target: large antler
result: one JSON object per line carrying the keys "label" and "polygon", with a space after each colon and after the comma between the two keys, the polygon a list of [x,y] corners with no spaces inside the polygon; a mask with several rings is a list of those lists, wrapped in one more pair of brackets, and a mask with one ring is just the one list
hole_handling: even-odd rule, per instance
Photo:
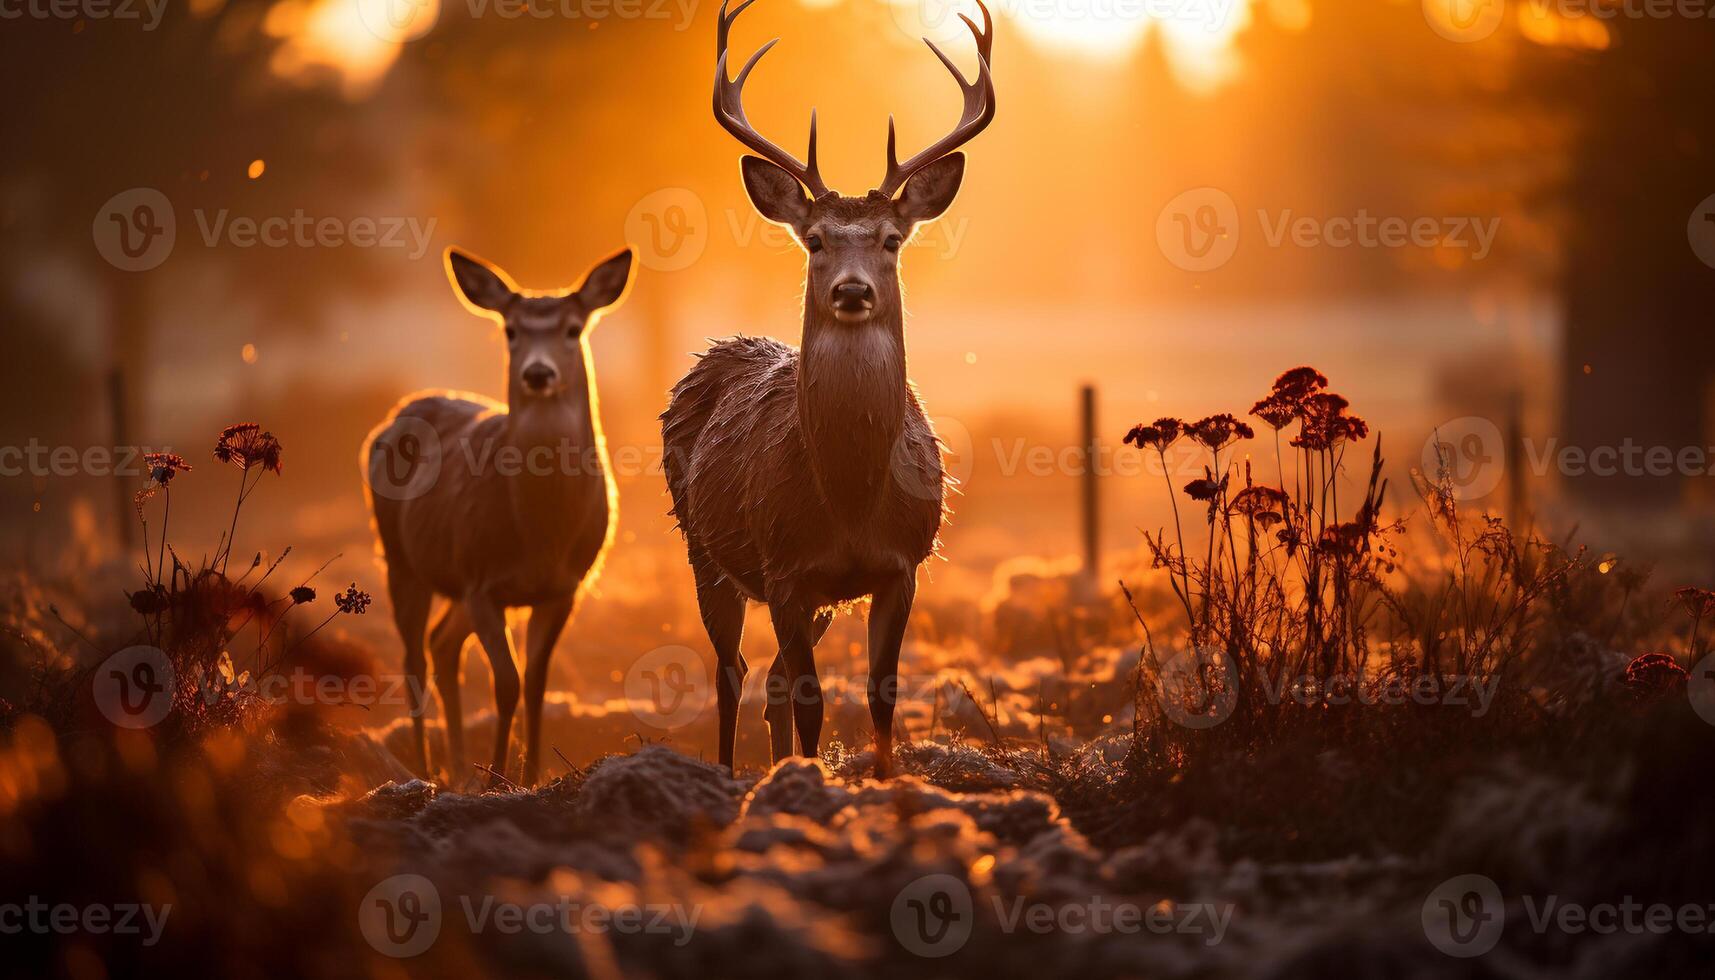
{"label": "large antler", "polygon": [[980,30],[968,16],[960,15],[975,37],[979,58],[978,74],[975,82],[968,82],[946,54],[930,39],[924,38],[925,42],[958,81],[964,97],[964,104],[960,120],[951,133],[900,165],[896,157],[894,124],[891,115],[889,120],[887,173],[878,189],[882,195],[891,197],[913,173],[949,153],[981,132],[993,119],[995,112],[995,99],[990,67],[993,32],[992,19],[986,5],[976,0],[984,18],[984,25]]}
{"label": "large antler", "polygon": [[830,192],[819,173],[817,162],[817,139],[816,116],[812,110],[807,163],[801,163],[788,152],[759,134],[747,120],[742,103],[742,87],[755,65],[780,39],[774,38],[756,52],[732,81],[728,79],[727,59],[729,30],[732,24],[755,0],[745,0],[729,15],[727,11],[727,0],[723,0],[718,17],[717,40],[717,66],[713,102],[715,116],[722,126],[745,146],[788,172],[806,188],[814,199]]}

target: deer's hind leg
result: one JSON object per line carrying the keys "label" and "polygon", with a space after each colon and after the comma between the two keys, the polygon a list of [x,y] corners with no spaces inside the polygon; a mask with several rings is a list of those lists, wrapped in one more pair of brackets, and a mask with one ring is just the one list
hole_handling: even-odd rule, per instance
{"label": "deer's hind leg", "polygon": [[495,740],[490,785],[496,785],[506,778],[510,732],[520,693],[520,681],[510,633],[507,627],[505,607],[481,592],[473,592],[465,597],[465,604],[475,632],[490,661],[495,703]]}
{"label": "deer's hind leg", "polygon": [[719,762],[730,770],[734,769],[736,730],[740,693],[748,669],[740,651],[744,622],[746,601],[742,593],[730,583],[699,546],[692,544],[689,548],[701,618],[717,657],[716,677],[718,712]]}
{"label": "deer's hind leg", "polygon": [[541,730],[541,717],[549,666],[555,646],[575,607],[575,596],[537,605],[532,608],[526,634],[526,666],[524,678],[525,742],[524,786],[533,786],[538,776]]}
{"label": "deer's hind leg", "polygon": [[418,775],[428,776],[425,725],[427,663],[425,656],[426,627],[434,595],[430,587],[401,566],[394,565],[388,568],[388,588],[396,626],[403,644],[408,704],[412,725],[412,732],[408,763]]}
{"label": "deer's hind leg", "polygon": [[430,631],[430,658],[433,664],[436,690],[440,700],[447,753],[445,762],[450,782],[458,786],[470,776],[466,760],[462,711],[462,653],[465,642],[473,630],[469,615],[462,603],[455,600],[449,603]]}
{"label": "deer's hind leg", "polygon": [[[776,764],[793,753],[792,740],[793,730],[792,683],[784,652],[778,654],[772,663],[766,687],[767,699],[765,719],[769,728],[772,762]],[[830,610],[823,610],[817,614],[812,624],[811,641],[812,649],[817,645],[831,624],[834,613]]]}
{"label": "deer's hind leg", "polygon": [[777,639],[790,679],[789,701],[801,753],[808,758],[818,755],[820,731],[823,719],[823,698],[814,660],[817,613],[794,600],[770,600],[770,613]]}

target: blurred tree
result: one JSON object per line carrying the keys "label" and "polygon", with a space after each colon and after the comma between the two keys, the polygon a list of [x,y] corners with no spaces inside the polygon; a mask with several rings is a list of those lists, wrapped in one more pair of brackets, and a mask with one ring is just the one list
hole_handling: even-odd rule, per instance
{"label": "blurred tree", "polygon": [[[146,19],[23,19],[8,22],[8,56],[0,61],[0,81],[10,95],[0,105],[0,123],[19,152],[0,157],[6,233],[0,249],[13,276],[3,297],[9,321],[22,318],[27,280],[55,262],[69,263],[73,272],[58,282],[70,292],[78,282],[99,284],[99,308],[106,336],[91,346],[107,355],[74,378],[45,376],[43,359],[7,359],[7,387],[26,392],[37,416],[72,417],[78,408],[112,398],[107,439],[144,442],[153,333],[178,292],[205,283],[210,270],[221,284],[219,306],[195,314],[212,322],[246,306],[266,313],[257,320],[271,330],[296,330],[314,321],[329,297],[374,284],[374,264],[358,249],[233,247],[202,240],[220,213],[253,217],[335,214],[382,178],[384,156],[364,137],[362,108],[340,98],[332,84],[289,82],[270,69],[280,41],[264,28],[269,0],[211,1],[165,5],[157,28],[145,29]],[[173,208],[177,239],[170,257],[158,268],[131,273],[102,260],[93,237],[97,213],[109,198],[134,187],[162,191]],[[33,311],[54,334],[70,334],[79,326],[69,301]],[[119,526],[122,535],[132,528],[121,504]],[[249,171],[255,159],[266,167],[255,179]]]}

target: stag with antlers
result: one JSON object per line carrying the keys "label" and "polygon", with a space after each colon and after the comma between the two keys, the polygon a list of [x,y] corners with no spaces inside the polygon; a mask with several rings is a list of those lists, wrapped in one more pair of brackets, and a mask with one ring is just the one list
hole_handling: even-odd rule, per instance
{"label": "stag with antlers", "polygon": [[915,229],[947,211],[962,181],[965,157],[956,149],[980,133],[995,115],[991,70],[992,20],[983,6],[983,27],[962,16],[976,40],[977,76],[969,81],[937,45],[924,40],[959,82],[964,102],[960,120],[949,134],[901,164],[890,118],[885,176],[877,188],[858,198],[831,191],[818,173],[814,111],[804,163],[759,134],[747,120],[740,92],[759,60],[778,40],[767,43],[729,80],[727,39],[733,22],[755,0],[746,0],[729,14],[724,2],[718,19],[714,114],[723,127],[756,155],[742,158],[742,176],[749,198],[763,217],[789,228],[808,256],[800,350],[763,338],[739,337],[714,345],[674,388],[662,419],[667,477],[675,516],[685,536],[703,622],[718,658],[719,760],[732,767],[740,691],[747,668],[739,650],[747,601],[767,603],[778,643],[766,712],[775,759],[790,754],[794,727],[803,755],[817,754],[824,704],[812,652],[836,610],[868,596],[869,699],[879,777],[889,775],[899,652],[915,594],[917,568],[934,553],[943,516],[944,476],[938,441],[907,373],[898,254]]}

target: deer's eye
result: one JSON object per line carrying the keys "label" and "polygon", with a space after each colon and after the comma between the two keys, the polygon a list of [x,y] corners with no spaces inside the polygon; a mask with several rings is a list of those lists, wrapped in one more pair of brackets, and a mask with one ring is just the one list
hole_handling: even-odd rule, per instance
{"label": "deer's eye", "polygon": [[808,251],[812,253],[818,252],[822,249],[823,245],[821,237],[815,234],[809,234],[805,240],[805,245]]}
{"label": "deer's eye", "polygon": [[889,252],[897,252],[902,245],[902,237],[897,234],[889,234],[883,242],[883,248]]}
{"label": "deer's eye", "polygon": [[504,328],[505,337],[508,343],[512,343],[516,340],[517,332],[515,328],[509,325]]}
{"label": "deer's eye", "polygon": [[566,338],[569,340],[576,340],[579,336],[579,327],[575,324],[567,328],[566,333]]}

